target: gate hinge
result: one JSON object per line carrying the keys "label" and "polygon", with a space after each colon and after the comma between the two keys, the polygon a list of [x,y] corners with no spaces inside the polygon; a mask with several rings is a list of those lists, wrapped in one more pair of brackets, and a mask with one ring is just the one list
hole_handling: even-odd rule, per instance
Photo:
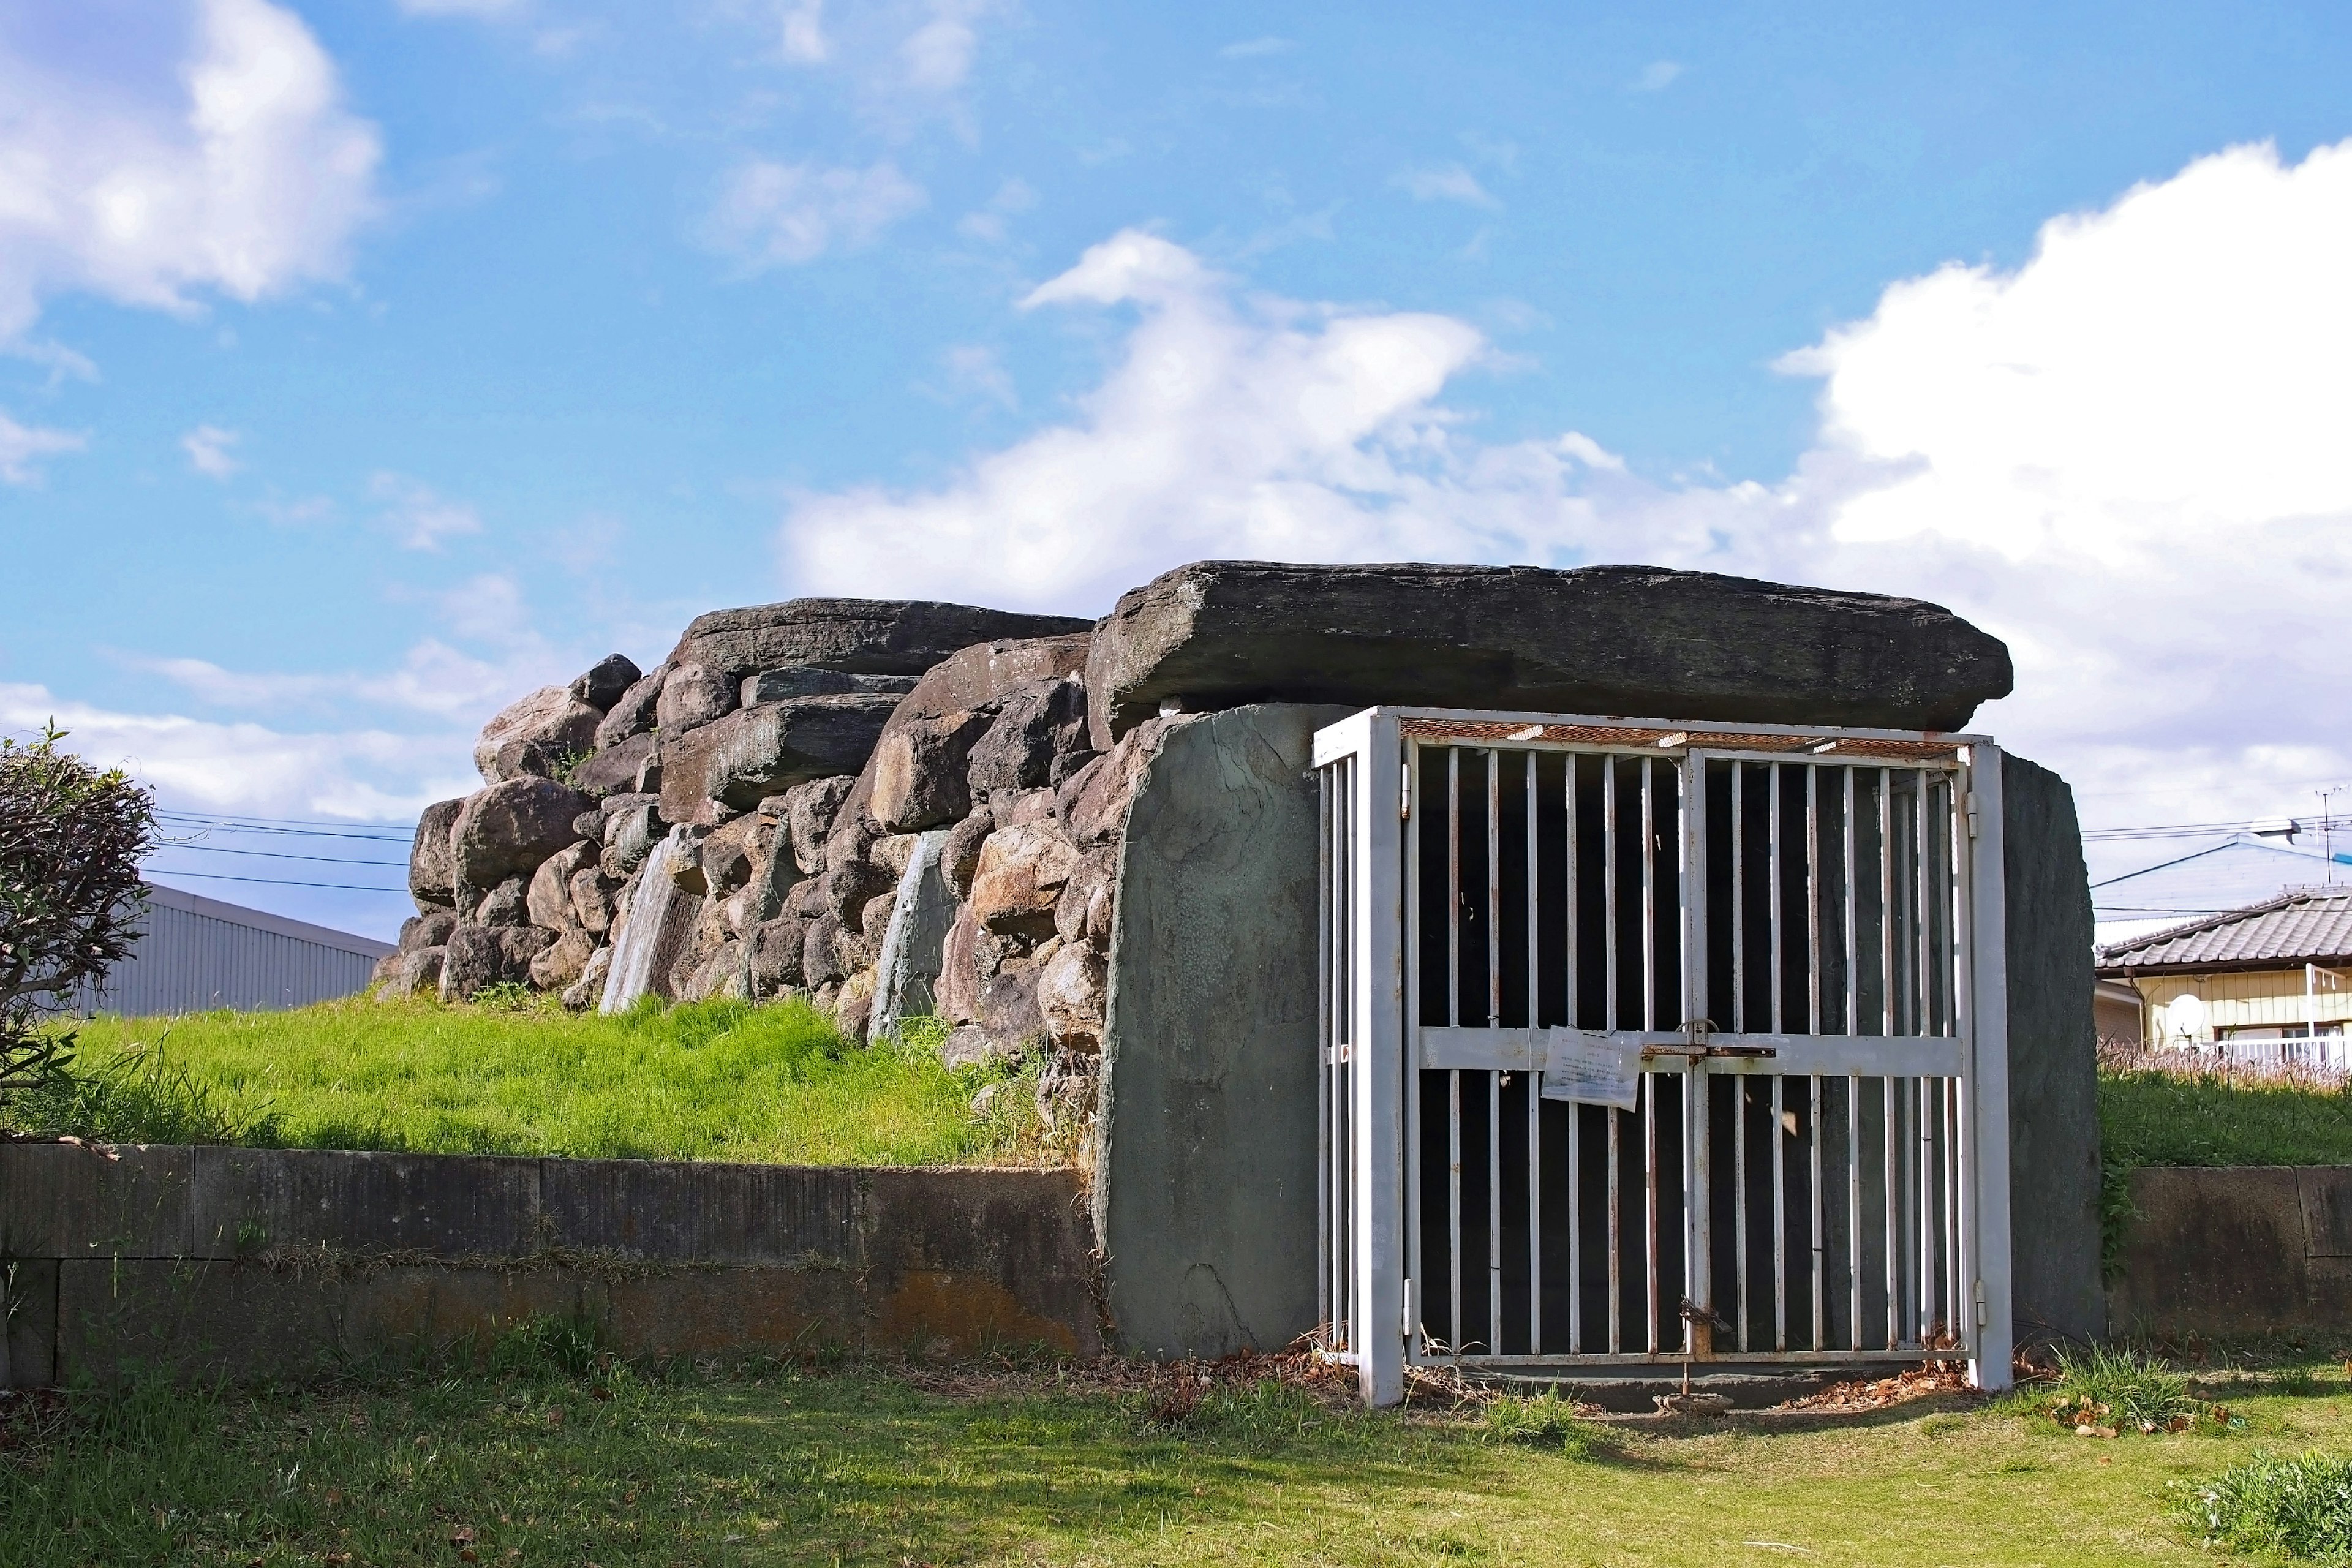
{"label": "gate hinge", "polygon": [[1990,1307],[1984,1282],[1980,1278],[1975,1282],[1975,1300],[1977,1326],[1981,1329],[1989,1325],[1990,1318]]}
{"label": "gate hinge", "polygon": [[1979,805],[1978,800],[1972,797],[1968,800],[1966,809],[1967,831],[1969,838],[1974,839],[1979,837],[1980,824]]}
{"label": "gate hinge", "polygon": [[1400,820],[1409,820],[1411,809],[1412,763],[1408,761],[1401,763],[1402,776],[1400,797]]}

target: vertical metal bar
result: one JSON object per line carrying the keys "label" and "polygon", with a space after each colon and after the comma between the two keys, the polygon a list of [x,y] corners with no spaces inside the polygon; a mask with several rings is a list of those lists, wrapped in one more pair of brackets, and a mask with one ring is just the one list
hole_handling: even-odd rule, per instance
{"label": "vertical metal bar", "polygon": [[1574,752],[1564,753],[1565,850],[1565,919],[1566,948],[1564,967],[1566,986],[1564,1024],[1570,1028],[1582,1026],[1578,922],[1580,896],[1578,853],[1579,817],[1577,794],[1579,756]]}
{"label": "vertical metal bar", "polygon": [[1460,919],[1462,897],[1461,874],[1460,774],[1460,748],[1447,747],[1448,898],[1447,920],[1448,923],[1447,1022],[1450,1026],[1460,1026]]}
{"label": "vertical metal bar", "polygon": [[1749,1237],[1748,1221],[1748,1168],[1745,1129],[1748,1115],[1748,1077],[1743,1074],[1733,1077],[1735,1176],[1734,1184],[1735,1232],[1737,1242],[1735,1263],[1738,1347],[1743,1352],[1749,1347]]}
{"label": "vertical metal bar", "polygon": [[[1540,914],[1538,894],[1538,754],[1532,750],[1525,753],[1526,918],[1527,929],[1528,1004],[1527,1023],[1531,1048],[1540,1051]],[[1527,1075],[1528,1140],[1527,1144],[1528,1216],[1528,1221],[1529,1299],[1528,1354],[1542,1354],[1541,1181],[1540,1118],[1540,1056],[1537,1056]]]}
{"label": "vertical metal bar", "polygon": [[[1736,760],[1731,763],[1730,881],[1731,905],[1731,1015],[1727,1026],[1737,1033],[1748,1028],[1744,977],[1744,849],[1745,818],[1743,799],[1744,777],[1748,765]],[[1742,1328],[1744,1348],[1745,1323]]]}
{"label": "vertical metal bar", "polygon": [[1449,1069],[1449,1333],[1452,1354],[1458,1363],[1465,1342],[1463,1316],[1462,1213],[1462,1075],[1460,1069]]}
{"label": "vertical metal bar", "polygon": [[1826,1205],[1823,1179],[1822,1094],[1821,1075],[1810,1075],[1809,1130],[1811,1149],[1811,1291],[1812,1348],[1818,1350],[1827,1348],[1828,1335],[1825,1304],[1825,1250]]}
{"label": "vertical metal bar", "polygon": [[1334,766],[1318,768],[1318,964],[1317,1079],[1318,1090],[1318,1318],[1324,1329],[1328,1348],[1336,1352],[1345,1349],[1338,1315],[1334,1204],[1337,1194],[1337,1149],[1334,1136],[1332,1080],[1337,1055],[1333,1028],[1334,969],[1331,933],[1337,908],[1333,888]]}
{"label": "vertical metal bar", "polygon": [[1933,1214],[1936,1158],[1930,1122],[1930,1079],[1915,1079],[1915,1120],[1917,1165],[1916,1206],[1917,1229],[1917,1311],[1921,1343],[1926,1344],[1931,1336],[1935,1303],[1934,1253],[1937,1227]]}
{"label": "vertical metal bar", "polygon": [[1781,1032],[1787,1027],[1783,1003],[1783,970],[1782,954],[1783,929],[1780,822],[1782,796],[1779,783],[1781,763],[1767,763],[1768,790],[1767,822],[1769,861],[1768,951],[1769,964],[1769,992],[1771,1014],[1768,1032]]}
{"label": "vertical metal bar", "polygon": [[1658,1349],[1658,1313],[1657,1183],[1655,1098],[1658,1074],[1643,1074],[1641,1082],[1641,1107],[1643,1142],[1644,1205],[1643,1237],[1645,1259],[1645,1346],[1654,1354]]}
{"label": "vertical metal bar", "polygon": [[1613,754],[1602,753],[1602,845],[1604,910],[1603,914],[1604,1029],[1613,1030],[1622,1027],[1618,1004],[1619,958],[1617,890],[1617,784],[1618,760]]}
{"label": "vertical metal bar", "polygon": [[1645,755],[1640,759],[1640,843],[1641,974],[1643,991],[1640,1012],[1643,1032],[1656,1029],[1655,1005],[1657,986],[1655,939],[1654,879],[1654,759]]}
{"label": "vertical metal bar", "polygon": [[1916,931],[1915,935],[1917,1000],[1914,1033],[1924,1037],[1930,1032],[1928,1002],[1932,985],[1929,970],[1930,952],[1929,942],[1930,924],[1927,816],[1927,775],[1922,771],[1915,774],[1916,782],[1914,805],[1916,826],[1914,873]]}
{"label": "vertical metal bar", "polygon": [[1842,769],[1843,792],[1843,928],[1845,988],[1843,1013],[1843,1032],[1848,1035],[1860,1035],[1857,958],[1858,923],[1858,875],[1855,814],[1854,768],[1849,765]]}
{"label": "vertical metal bar", "polygon": [[1863,1310],[1862,1277],[1863,1261],[1861,1122],[1859,1113],[1860,1075],[1848,1074],[1847,1114],[1848,1132],[1847,1146],[1849,1215],[1849,1349],[1858,1351],[1863,1348],[1861,1322]]}
{"label": "vertical metal bar", "polygon": [[1895,1079],[1892,1075],[1881,1079],[1884,1102],[1884,1180],[1887,1324],[1886,1349],[1895,1350],[1901,1344],[1899,1278],[1902,1251],[1898,1222],[1898,1208],[1902,1165],[1898,1152],[1898,1123]]}
{"label": "vertical metal bar", "polygon": [[1820,769],[1816,764],[1805,764],[1803,771],[1805,784],[1805,834],[1808,1032],[1818,1034],[1822,1028],[1822,969],[1820,903],[1820,847],[1818,783]]}
{"label": "vertical metal bar", "polygon": [[1972,1380],[1979,1388],[1996,1390],[2011,1387],[2012,1336],[2008,1051],[2006,990],[2003,756],[1999,748],[1987,744],[1969,746],[1967,763],[1970,793],[1975,800],[1967,877],[1967,987],[1968,1139],[1964,1151],[1969,1221],[1963,1233],[1971,1258],[1969,1280]]}
{"label": "vertical metal bar", "polygon": [[1938,1079],[1944,1153],[1941,1211],[1943,1220],[1947,1324],[1957,1343],[1965,1343],[1967,1337],[1959,1263],[1961,1253],[1958,1228],[1958,1079]]}
{"label": "vertical metal bar", "polygon": [[[1417,1050],[1408,1049],[1403,1077],[1405,1246],[1403,1272],[1407,1284],[1407,1360],[1418,1362],[1423,1351],[1421,1313],[1428,1291],[1422,1197],[1423,1078]],[[1403,952],[1410,1031],[1418,1031],[1424,1017],[1423,989],[1428,979],[1422,972],[1422,906],[1421,867],[1432,809],[1425,798],[1409,818],[1411,845],[1403,858],[1405,934]],[[1407,741],[1402,749],[1416,799],[1423,774],[1420,743]]]}
{"label": "vertical metal bar", "polygon": [[[1583,1108],[1573,1101],[1567,1104],[1568,1141],[1568,1248],[1569,1354],[1580,1354],[1583,1350],[1581,1311],[1581,1201],[1580,1128]],[[1603,1114],[1612,1116],[1614,1111],[1604,1108]]]}
{"label": "vertical metal bar", "polygon": [[1784,1079],[1779,1073],[1773,1073],[1770,1103],[1772,1124],[1770,1131],[1773,1237],[1774,1351],[1784,1352],[1787,1348],[1786,1257]]}
{"label": "vertical metal bar", "polygon": [[[1486,910],[1487,968],[1487,1025],[1494,1029],[1502,1027],[1500,961],[1504,927],[1500,897],[1500,856],[1499,824],[1501,753],[1490,748],[1484,750],[1486,800]],[[1490,1320],[1489,1354],[1503,1354],[1502,1331],[1502,1258],[1501,1072],[1486,1072],[1488,1091],[1487,1173],[1486,1187],[1488,1215],[1487,1261],[1489,1273],[1487,1297]]]}
{"label": "vertical metal bar", "polygon": [[[1705,1014],[1708,1005],[1707,879],[1705,873],[1707,827],[1706,758],[1703,752],[1687,751],[1667,769],[1675,824],[1677,986],[1675,1023],[1685,1025]],[[1692,1058],[1682,1082],[1683,1294],[1711,1312],[1716,1300],[1711,1241],[1712,1144],[1709,1133],[1712,1092],[1705,1058]],[[1703,1320],[1684,1319],[1685,1352],[1696,1356],[1715,1353],[1713,1326]]]}
{"label": "vertical metal bar", "polygon": [[1603,1108],[1607,1124],[1607,1268],[1608,1284],[1607,1314],[1608,1330],[1607,1349],[1612,1354],[1622,1351],[1622,1230],[1620,1178],[1620,1111],[1612,1106]]}
{"label": "vertical metal bar", "polygon": [[1892,849],[1893,831],[1891,813],[1891,770],[1883,766],[1879,771],[1878,818],[1881,898],[1879,905],[1882,971],[1882,1036],[1891,1037],[1895,1033],[1895,1010],[1894,935],[1895,913]]}

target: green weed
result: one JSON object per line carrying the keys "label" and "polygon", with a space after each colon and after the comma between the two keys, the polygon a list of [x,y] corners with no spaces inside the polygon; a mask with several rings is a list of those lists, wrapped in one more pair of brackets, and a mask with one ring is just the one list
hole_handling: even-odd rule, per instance
{"label": "green weed", "polygon": [[2063,1424],[2113,1433],[2126,1431],[2153,1432],[2186,1429],[2205,1406],[2189,1393],[2189,1379],[2161,1360],[2135,1348],[2095,1345],[2085,1351],[2059,1351],[2060,1384],[2053,1413]]}
{"label": "green weed", "polygon": [[281,1121],[268,1103],[206,1079],[193,1070],[184,1058],[165,1053],[160,1039],[155,1047],[133,1041],[108,1054],[84,1048],[76,1061],[57,1070],[44,1083],[12,1099],[5,1107],[5,1122],[18,1130],[79,1137],[94,1142],[270,1145],[279,1141]]}
{"label": "green weed", "polygon": [[2327,1165],[2352,1163],[2352,1091],[2215,1076],[2193,1077],[2153,1070],[2102,1071],[2099,1087],[2103,1157],[2108,1167],[2126,1172],[2137,1166]]}
{"label": "green weed", "polygon": [[2206,1543],[2249,1553],[2273,1553],[2292,1559],[2340,1563],[2352,1561],[2352,1460],[2314,1452],[2292,1459],[2261,1453],[2210,1479],[2188,1488],[2182,1506],[2203,1533]]}
{"label": "green weed", "polygon": [[1486,1405],[1483,1413],[1483,1430],[1490,1441],[1527,1445],[1557,1450],[1575,1458],[1589,1458],[1608,1447],[1608,1430],[1578,1415],[1574,1402],[1560,1397],[1557,1389],[1548,1389],[1534,1397],[1506,1394]]}

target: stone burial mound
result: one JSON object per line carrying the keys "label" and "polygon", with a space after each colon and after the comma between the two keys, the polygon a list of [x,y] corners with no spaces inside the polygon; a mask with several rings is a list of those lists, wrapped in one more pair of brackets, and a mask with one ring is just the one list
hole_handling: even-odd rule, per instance
{"label": "stone burial mound", "polygon": [[1654,569],[1199,563],[1129,593],[1099,623],[936,603],[807,599],[702,615],[651,672],[614,654],[569,684],[524,696],[488,722],[474,752],[485,787],[423,813],[410,863],[417,910],[379,973],[382,994],[467,998],[499,982],[560,994],[569,1007],[618,1009],[637,998],[808,997],[866,1036],[906,1016],[934,1013],[953,1026],[950,1059],[971,1060],[1045,1042],[1081,1058],[1101,1047],[1128,809],[1170,732],[1213,711],[1263,703],[1423,705],[1954,730],[2011,682],[2003,645],[1933,604]]}

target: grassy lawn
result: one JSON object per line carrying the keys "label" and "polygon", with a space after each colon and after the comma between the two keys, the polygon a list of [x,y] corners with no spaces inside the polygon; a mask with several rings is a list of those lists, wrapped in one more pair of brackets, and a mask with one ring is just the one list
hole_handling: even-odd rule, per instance
{"label": "grassy lawn", "polygon": [[1030,1163],[1041,1156],[1030,1084],[1015,1079],[992,1098],[989,1115],[971,1110],[976,1091],[1003,1070],[948,1070],[922,1037],[866,1049],[844,1046],[830,1019],[806,1005],[716,1002],[601,1016],[540,1007],[514,1010],[352,1000],[281,1012],[94,1020],[82,1026],[74,1076],[50,1091],[12,1099],[0,1117],[16,1128],[121,1142],[226,1142],[250,1145],[873,1165]]}
{"label": "grassy lawn", "polygon": [[2102,1071],[2099,1087],[2104,1157],[2110,1166],[2352,1165],[2352,1093],[2249,1079],[2193,1078],[2160,1071]]}
{"label": "grassy lawn", "polygon": [[1218,1386],[1181,1416],[1166,1395],[1078,1372],[770,1365],[663,1382],[617,1368],[408,1378],[333,1390],[215,1398],[155,1391],[79,1396],[0,1420],[0,1563],[51,1565],[215,1563],[414,1564],[1068,1563],[2149,1563],[2210,1562],[2175,1487],[2267,1452],[2352,1451],[2352,1410],[2340,1368],[2231,1397],[2242,1429],[2079,1438],[2047,1417],[2048,1396],[1971,1408],[1927,1403],[1848,1416],[1737,1417],[1673,1429],[1581,1428],[1571,1446],[1497,1442],[1490,1420],[1440,1410],[1368,1415],[1273,1382]]}

